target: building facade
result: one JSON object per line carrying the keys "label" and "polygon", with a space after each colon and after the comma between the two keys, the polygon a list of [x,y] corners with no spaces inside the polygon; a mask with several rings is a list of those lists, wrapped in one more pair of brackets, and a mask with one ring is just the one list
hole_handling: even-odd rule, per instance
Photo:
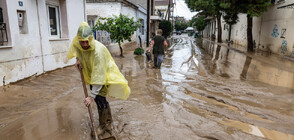
{"label": "building facade", "polygon": [[137,44],[138,46],[142,45],[142,48],[144,44],[146,44],[147,27],[147,11],[148,10],[144,9],[144,7],[140,5],[136,5],[138,6],[137,15],[137,17],[139,21],[141,24],[140,28],[138,29],[136,35],[137,33]]}
{"label": "building facade", "polygon": [[[129,16],[130,18],[133,17],[135,21],[139,21],[142,25],[140,27],[134,34],[131,39],[133,40],[131,41],[137,41],[139,47],[139,35],[141,39],[144,39],[147,31],[146,29],[147,19],[147,14],[146,9],[140,5],[126,0],[120,0],[114,1],[108,0],[110,1],[104,0],[87,0],[86,6],[86,10],[87,20],[90,26],[93,27],[99,17],[108,17],[119,16],[119,14],[121,14]],[[110,38],[110,34],[104,31],[93,32],[96,34],[96,39],[106,45],[108,45],[114,43]]]}
{"label": "building facade", "polygon": [[85,1],[81,0],[4,0],[0,0],[0,35],[0,77],[3,82],[0,82],[0,86],[1,86],[29,77],[33,75],[37,75],[73,64],[73,59],[69,63],[66,58],[68,49],[72,40],[76,34],[79,25],[84,19],[84,7]]}
{"label": "building facade", "polygon": [[174,5],[173,0],[155,0],[155,12],[159,13],[159,16],[163,17],[161,18],[167,20],[168,20],[169,17],[171,21],[172,19],[173,11],[173,7]]}

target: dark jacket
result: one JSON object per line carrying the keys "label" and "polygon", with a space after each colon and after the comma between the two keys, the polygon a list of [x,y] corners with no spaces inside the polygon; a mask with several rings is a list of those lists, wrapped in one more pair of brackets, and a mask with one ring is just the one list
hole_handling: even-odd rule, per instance
{"label": "dark jacket", "polygon": [[164,44],[165,38],[162,36],[157,35],[153,38],[154,42],[153,49],[153,54],[164,54]]}

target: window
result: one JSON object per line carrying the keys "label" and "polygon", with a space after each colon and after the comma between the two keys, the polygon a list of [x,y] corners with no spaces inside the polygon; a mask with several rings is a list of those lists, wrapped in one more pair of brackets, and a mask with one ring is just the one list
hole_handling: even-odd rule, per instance
{"label": "window", "polygon": [[9,26],[7,12],[6,2],[1,0],[0,1],[0,7],[1,5],[0,10],[0,48],[2,48],[4,46],[8,46],[10,43],[10,38],[9,34],[10,34],[9,30]]}
{"label": "window", "polygon": [[59,16],[59,7],[57,6],[47,6],[48,17],[49,33],[50,37],[59,38],[60,38],[60,31]]}
{"label": "window", "polygon": [[140,31],[142,34],[143,36],[144,34],[144,19],[140,19],[141,26],[140,27]]}
{"label": "window", "polygon": [[4,21],[3,18],[2,8],[0,6],[0,23],[2,23]]}
{"label": "window", "polygon": [[95,25],[94,20],[93,19],[89,19],[88,17],[88,24],[92,29]]}

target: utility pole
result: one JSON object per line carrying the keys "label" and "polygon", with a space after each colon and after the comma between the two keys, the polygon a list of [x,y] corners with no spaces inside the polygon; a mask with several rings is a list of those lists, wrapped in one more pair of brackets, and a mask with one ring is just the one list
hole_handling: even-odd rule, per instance
{"label": "utility pole", "polygon": [[164,20],[165,18],[165,21],[167,17],[169,19],[167,19],[169,22],[170,10],[170,0],[169,1],[168,6],[165,16]]}
{"label": "utility pole", "polygon": [[174,28],[174,8],[176,4],[174,0],[172,4],[173,4],[173,8],[172,6],[173,9],[172,16],[172,25]]}
{"label": "utility pole", "polygon": [[171,7],[171,0],[169,0],[168,9],[168,21],[170,21],[170,17]]}
{"label": "utility pole", "polygon": [[147,0],[147,30],[146,43],[146,47],[149,47],[149,35],[150,21],[150,0]]}

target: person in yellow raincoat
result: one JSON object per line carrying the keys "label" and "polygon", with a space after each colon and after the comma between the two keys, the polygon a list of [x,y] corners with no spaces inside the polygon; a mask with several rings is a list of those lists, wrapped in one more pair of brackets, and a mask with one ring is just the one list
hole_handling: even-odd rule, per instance
{"label": "person in yellow raincoat", "polygon": [[77,57],[76,67],[79,68],[81,67],[84,75],[84,79],[87,85],[90,85],[91,93],[89,97],[85,98],[84,103],[87,107],[94,101],[96,102],[98,110],[99,117],[99,121],[98,134],[102,134],[106,131],[111,131],[112,118],[111,113],[110,107],[108,101],[106,100],[106,96],[116,97],[123,100],[127,99],[130,93],[130,89],[127,81],[121,73],[118,68],[108,50],[103,44],[95,40],[91,29],[86,22],[82,22],[79,27],[77,34],[73,40],[70,47],[67,57],[68,59],[72,59],[73,57]]}

